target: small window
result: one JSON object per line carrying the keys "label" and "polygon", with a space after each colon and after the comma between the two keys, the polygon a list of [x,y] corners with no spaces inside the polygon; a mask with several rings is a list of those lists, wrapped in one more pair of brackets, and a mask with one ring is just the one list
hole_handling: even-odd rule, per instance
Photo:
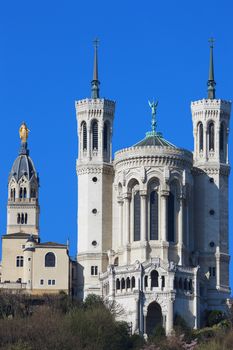
{"label": "small window", "polygon": [[28,258],[28,261],[31,261],[31,258]]}
{"label": "small window", "polygon": [[48,281],[48,285],[51,285],[51,281],[52,282],[50,278]]}
{"label": "small window", "polygon": [[91,266],[91,275],[93,276],[97,276],[98,274],[98,266]]}
{"label": "small window", "polygon": [[215,212],[212,208],[209,212],[210,215],[214,215],[215,213]]}
{"label": "small window", "polygon": [[40,281],[40,285],[44,285],[44,280],[42,278]]}
{"label": "small window", "polygon": [[23,267],[23,256],[17,256],[16,259],[16,267]]}
{"label": "small window", "polygon": [[45,267],[55,267],[55,254],[51,252],[50,252],[46,254],[45,257]]}
{"label": "small window", "polygon": [[18,213],[17,216],[17,224],[20,224],[20,213]]}
{"label": "small window", "polygon": [[97,214],[97,209],[95,207],[92,211],[93,214]]}
{"label": "small window", "polygon": [[212,269],[212,274],[214,278],[216,275],[216,268],[214,266]]}
{"label": "small window", "polygon": [[165,288],[165,276],[162,276],[162,288]]}
{"label": "small window", "polygon": [[55,280],[52,280],[52,285],[55,285]]}
{"label": "small window", "polygon": [[22,245],[22,249],[25,249],[25,245]]}
{"label": "small window", "polygon": [[95,184],[98,180],[97,177],[93,177],[92,180]]}

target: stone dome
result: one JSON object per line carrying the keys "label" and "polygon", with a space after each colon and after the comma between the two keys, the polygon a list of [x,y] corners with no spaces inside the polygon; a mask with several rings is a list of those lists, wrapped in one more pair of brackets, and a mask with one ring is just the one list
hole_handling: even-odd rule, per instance
{"label": "stone dome", "polygon": [[26,177],[28,181],[30,181],[34,174],[37,179],[37,174],[32,160],[29,156],[29,151],[27,148],[27,144],[22,142],[19,154],[19,155],[15,160],[14,162],[10,173],[9,178],[14,177],[16,179],[17,183],[23,175],[24,176]]}

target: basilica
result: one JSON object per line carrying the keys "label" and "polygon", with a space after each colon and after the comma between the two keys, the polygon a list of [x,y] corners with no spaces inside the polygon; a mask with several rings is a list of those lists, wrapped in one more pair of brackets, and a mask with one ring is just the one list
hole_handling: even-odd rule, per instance
{"label": "basilica", "polygon": [[130,147],[112,153],[112,136],[116,102],[100,97],[98,70],[98,49],[95,45],[93,80],[91,84],[91,97],[80,100],[75,103],[78,128],[78,156],[76,166],[78,181],[78,247],[77,262],[71,261],[67,245],[54,242],[41,242],[39,236],[39,179],[28,149],[28,128],[24,122],[20,128],[20,150],[10,172],[8,180],[7,231],[2,237],[1,288],[19,290],[33,294],[56,293],[62,290],[81,300],[94,293],[119,306],[122,311],[117,317],[128,322],[135,333],[150,334],[157,325],[161,324],[169,335],[172,331],[175,315],[181,315],[192,328],[202,327],[205,310],[227,310],[226,302],[230,295],[229,278],[228,197],[228,184],[230,169],[228,158],[228,142],[231,102],[216,98],[213,59],[213,46],[211,42],[207,97],[191,103],[191,111],[193,124],[194,152],[177,147],[163,137],[162,133],[158,132],[156,120],[157,102],[150,102],[152,126],[143,139]]}
{"label": "basilica", "polygon": [[98,294],[122,307],[123,312],[120,317],[131,324],[133,331],[149,335],[157,324],[162,324],[168,335],[173,329],[174,318],[177,313],[184,318],[191,328],[201,327],[205,310],[226,310],[226,301],[230,294],[229,277],[228,202],[228,182],[230,170],[228,158],[228,139],[231,102],[216,98],[213,59],[213,43],[210,47],[210,59],[207,97],[191,103],[191,109],[193,125],[194,148],[193,152],[177,147],[165,139],[156,129],[156,102],[150,102],[152,117],[152,129],[136,144],[112,154],[112,137],[115,107],[115,102],[100,97],[98,73],[97,47],[95,47],[94,68],[92,84],[92,96],[76,102],[79,148],[76,168],[78,179],[78,283],[77,296],[82,299],[91,293]]}

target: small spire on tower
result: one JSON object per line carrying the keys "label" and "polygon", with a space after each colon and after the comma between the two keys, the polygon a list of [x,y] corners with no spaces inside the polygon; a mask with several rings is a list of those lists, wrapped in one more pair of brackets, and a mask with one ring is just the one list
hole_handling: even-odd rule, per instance
{"label": "small spire on tower", "polygon": [[214,38],[210,38],[209,40],[210,46],[210,57],[209,72],[209,76],[207,84],[208,88],[208,99],[215,99],[215,87],[216,83],[214,79],[214,71],[213,54],[213,50]]}
{"label": "small spire on tower", "polygon": [[98,50],[99,40],[96,38],[93,43],[94,43],[94,64],[93,75],[93,79],[91,83],[92,89],[91,87],[92,94],[92,98],[95,99],[99,98],[99,87],[100,83],[98,79]]}

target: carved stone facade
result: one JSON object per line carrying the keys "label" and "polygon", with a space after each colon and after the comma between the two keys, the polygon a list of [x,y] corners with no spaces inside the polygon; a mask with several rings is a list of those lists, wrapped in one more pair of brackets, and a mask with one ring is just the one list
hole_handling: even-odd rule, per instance
{"label": "carved stone facade", "polygon": [[[79,144],[79,153],[77,162],[78,190],[78,295],[82,299],[92,292],[116,302],[123,311],[118,317],[130,323],[134,332],[151,333],[157,324],[162,324],[168,334],[172,331],[175,314],[180,314],[190,326],[196,328],[202,326],[204,311],[214,309],[226,310],[226,300],[230,295],[229,280],[228,222],[228,178],[230,170],[228,159],[228,146],[229,124],[231,103],[211,97],[191,103],[194,135],[194,153],[178,148],[163,138],[162,134],[154,131],[147,133],[146,137],[135,145],[117,152],[112,161],[112,133],[115,104],[111,101],[95,97],[76,102]],[[209,86],[215,86],[211,79]]]}

